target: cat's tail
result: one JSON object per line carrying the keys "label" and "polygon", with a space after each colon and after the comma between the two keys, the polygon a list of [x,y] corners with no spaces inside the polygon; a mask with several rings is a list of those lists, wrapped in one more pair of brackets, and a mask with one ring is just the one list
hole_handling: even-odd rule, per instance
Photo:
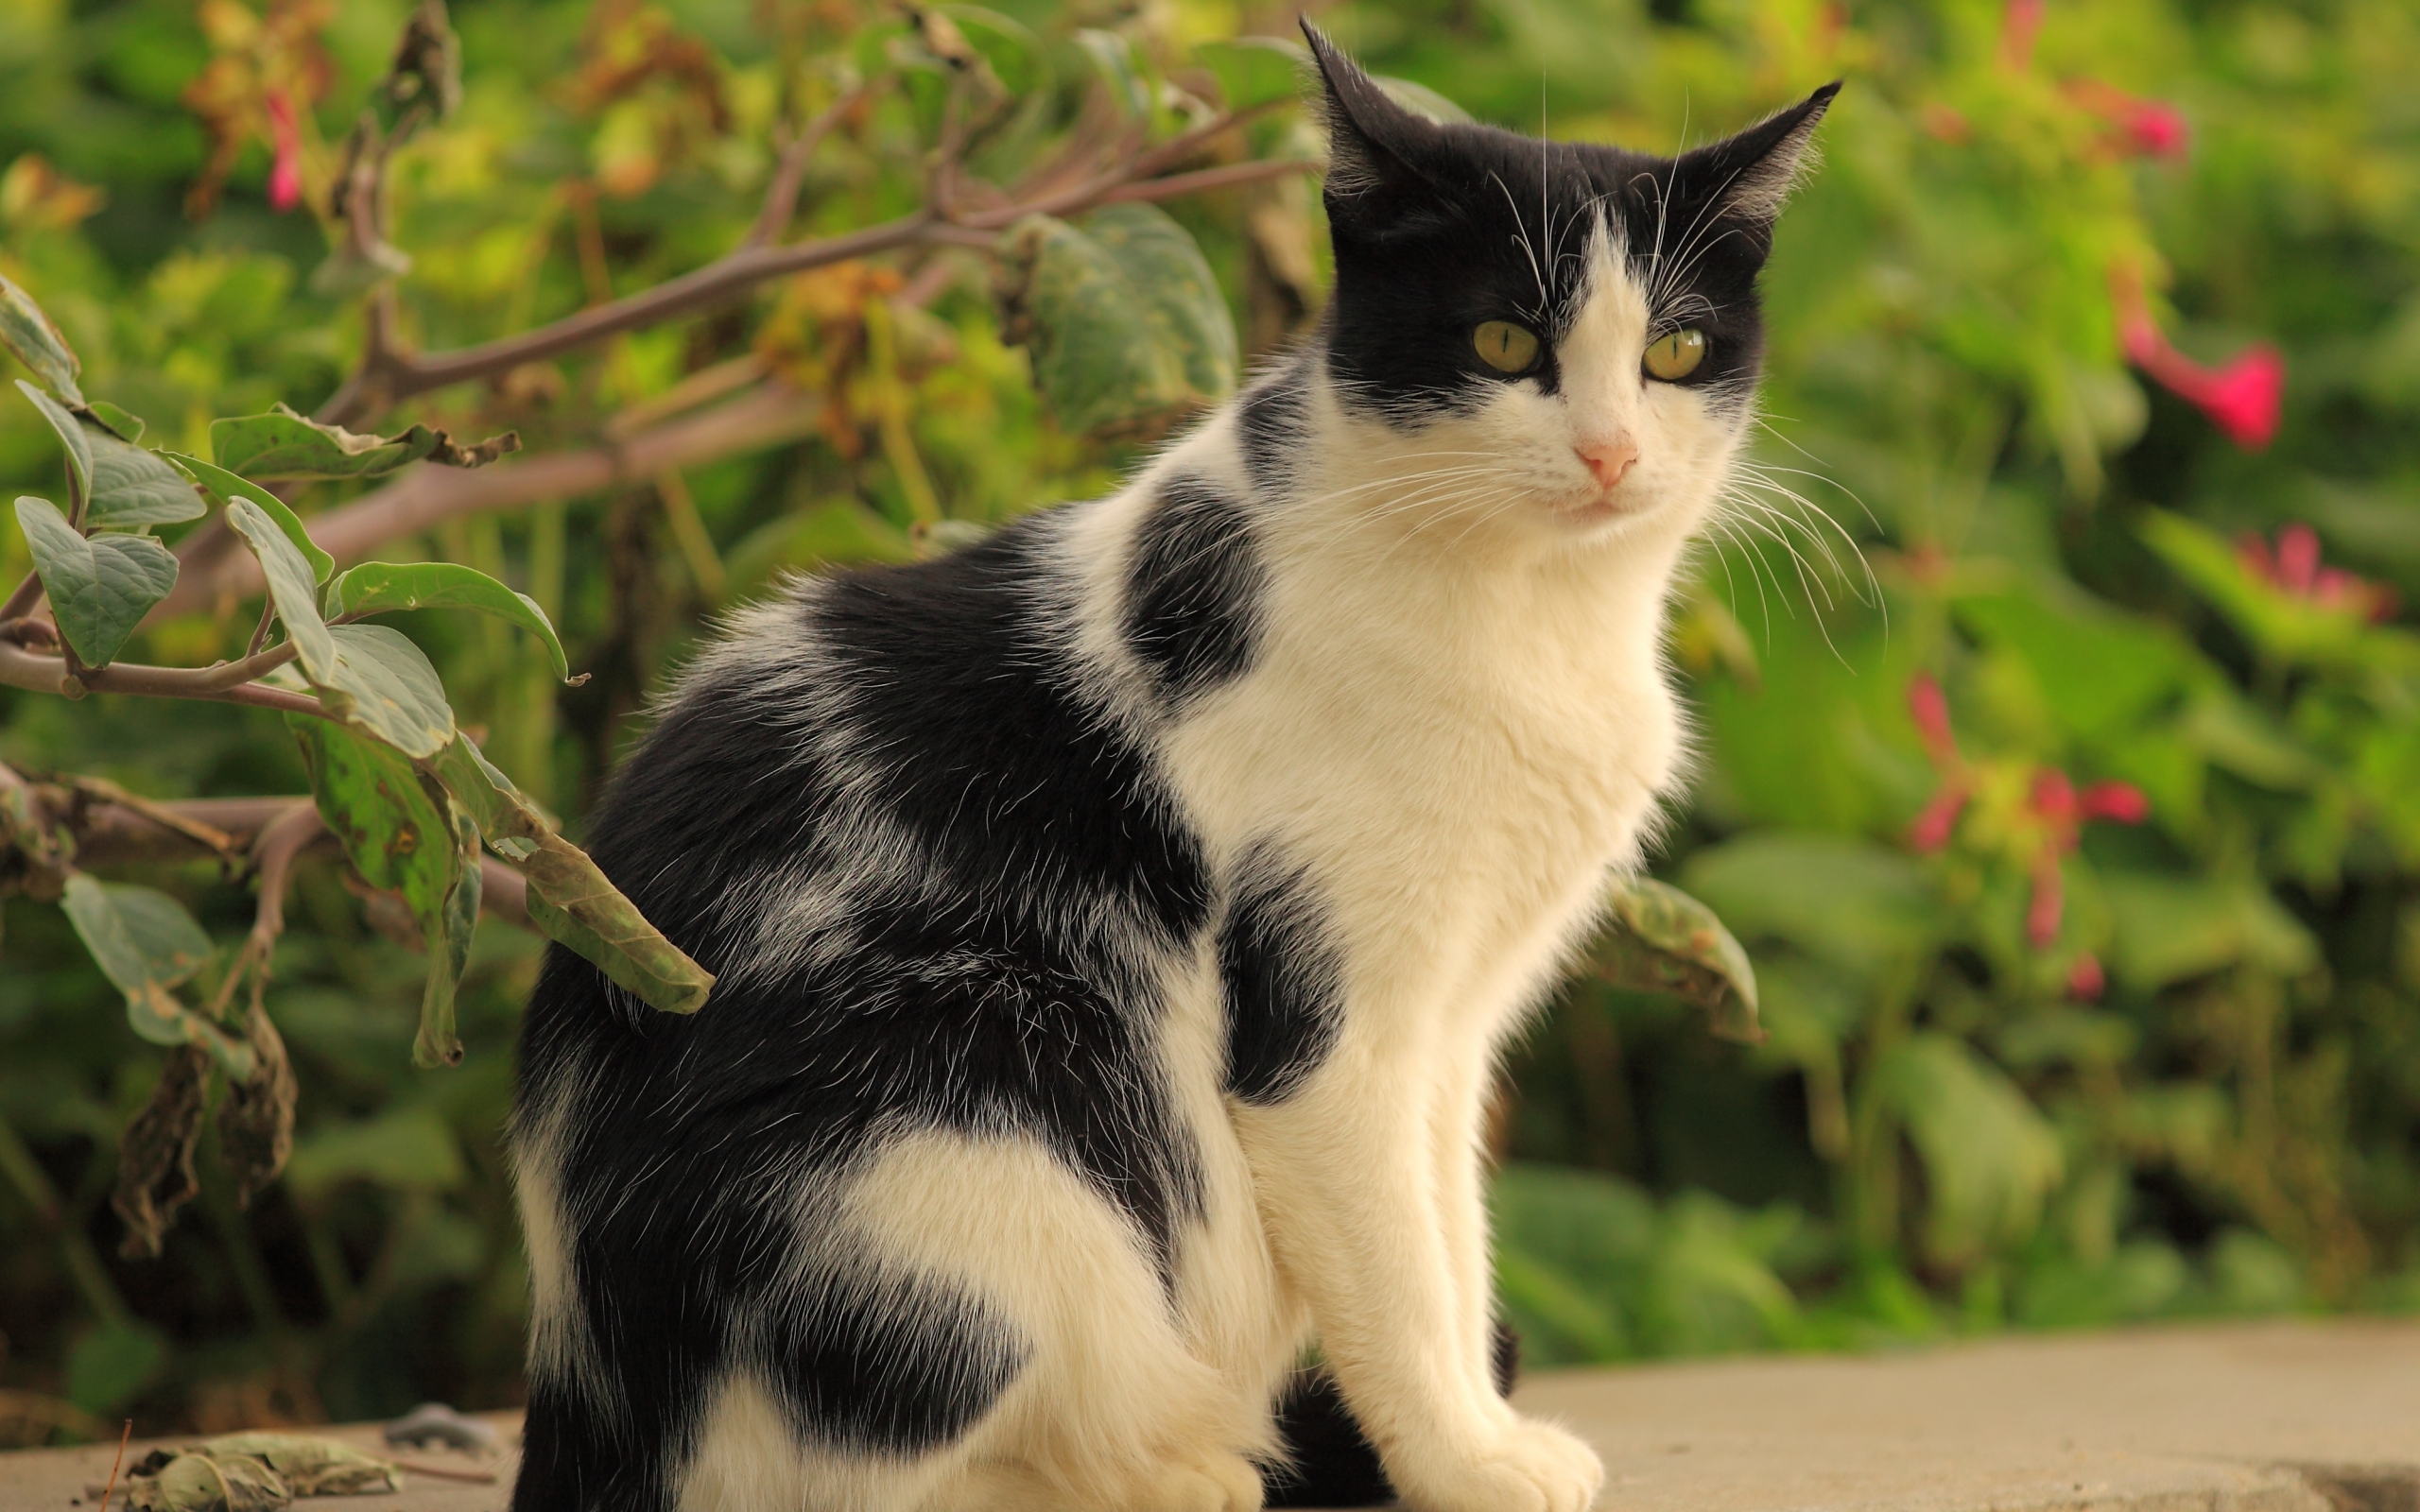
{"label": "cat's tail", "polygon": [[[1277,1426],[1288,1463],[1262,1472],[1267,1508],[1303,1507],[1340,1508],[1387,1505],[1397,1500],[1377,1454],[1358,1425],[1330,1372],[1321,1366],[1297,1373],[1277,1405]],[[1493,1369],[1499,1393],[1509,1395],[1519,1371],[1519,1340],[1509,1325],[1497,1324]]]}

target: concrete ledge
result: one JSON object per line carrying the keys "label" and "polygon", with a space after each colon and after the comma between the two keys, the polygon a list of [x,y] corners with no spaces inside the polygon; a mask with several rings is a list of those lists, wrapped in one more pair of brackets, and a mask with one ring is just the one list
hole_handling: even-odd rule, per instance
{"label": "concrete ledge", "polygon": [[[1606,1512],[2420,1512],[2420,1322],[2273,1323],[2012,1339],[1918,1352],[1858,1357],[1754,1358],[1545,1374],[1523,1386],[1517,1399],[1528,1411],[1557,1418],[1593,1440],[1607,1461]],[[114,1447],[0,1454],[0,1512],[64,1512],[107,1474]],[[493,1486],[446,1485],[416,1476],[406,1492],[320,1503],[333,1512],[502,1512],[515,1462],[506,1455]],[[325,1431],[375,1449],[375,1429],[357,1426]],[[483,1462],[432,1452],[409,1457],[468,1469]]]}
{"label": "concrete ledge", "polygon": [[2007,1339],[1910,1354],[1702,1362],[1541,1376],[1517,1395],[1526,1410],[1561,1418],[1599,1447],[1609,1470],[1604,1506],[1629,1512],[2001,1512],[2057,1508],[2192,1512],[2420,1512],[2420,1323],[2275,1323]]}

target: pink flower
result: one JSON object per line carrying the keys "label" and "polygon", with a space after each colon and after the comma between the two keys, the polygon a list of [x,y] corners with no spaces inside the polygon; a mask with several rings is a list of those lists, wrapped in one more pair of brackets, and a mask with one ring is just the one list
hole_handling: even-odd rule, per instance
{"label": "pink flower", "polygon": [[2072,782],[2066,773],[2055,768],[2043,767],[2036,770],[2031,797],[2031,805],[2035,815],[2056,826],[2071,825],[2075,820],[2077,809],[2075,791]]}
{"label": "pink flower", "polygon": [[2064,881],[2057,849],[2047,845],[2035,856],[2031,869],[2032,889],[2026,917],[2028,940],[2038,949],[2046,949],[2055,941],[2060,931],[2064,909]]}
{"label": "pink flower", "polygon": [[1939,765],[1946,765],[1957,762],[1958,754],[1945,696],[1936,679],[1928,673],[1919,672],[1910,679],[1908,695],[1911,718],[1925,743],[1928,755]]}
{"label": "pink flower", "polygon": [[2147,797],[2136,787],[2121,782],[2102,781],[2091,784],[2083,794],[2079,803],[2080,816],[2084,819],[2104,819],[2130,825],[2141,824],[2149,817],[2149,808]]}
{"label": "pink flower", "polygon": [[[2031,882],[2025,924],[2028,938],[2036,949],[2046,949],[2056,941],[2063,921],[2065,895],[2060,859],[2077,848],[2082,824],[2094,819],[2136,824],[2148,817],[2149,802],[2139,789],[2120,782],[2098,781],[2079,793],[2071,778],[2056,767],[2035,765],[2025,768],[2030,780],[2023,810],[2034,822],[2019,829],[2014,843]],[[1933,676],[1920,672],[1910,679],[1908,694],[1910,717],[1942,781],[1907,831],[1908,844],[1921,854],[1946,848],[1977,789],[1977,772],[1958,749],[1945,695]]]}
{"label": "pink flower", "polygon": [[1963,785],[1953,782],[1945,783],[1927,803],[1909,829],[1909,844],[1920,853],[1929,853],[1943,849],[1952,836],[1956,824],[1967,802],[1969,796]]}
{"label": "pink flower", "polygon": [[2254,452],[2264,448],[2273,437],[2278,424],[2284,378],[2284,360],[2274,348],[2262,344],[2250,349],[2194,387],[2169,383],[2179,394],[2202,408],[2239,447]]}
{"label": "pink flower", "polygon": [[2285,372],[2282,355],[2267,343],[2254,346],[2219,369],[2206,369],[2177,352],[2140,308],[2121,314],[2120,339],[2127,357],[2156,381],[2201,409],[2243,450],[2259,451],[2272,441],[2278,425]]}
{"label": "pink flower", "polygon": [[2393,589],[2341,569],[2322,566],[2320,541],[2309,524],[2297,522],[2279,530],[2274,549],[2257,535],[2247,534],[2237,541],[2238,558],[2246,571],[2282,593],[2326,609],[2348,610],[2375,623],[2393,617],[2398,603]]}
{"label": "pink flower", "polygon": [[264,99],[270,122],[273,150],[273,161],[268,185],[269,203],[280,215],[292,211],[302,200],[301,141],[295,110],[291,98],[283,89],[268,90]]}
{"label": "pink flower", "polygon": [[2065,82],[2063,90],[2073,103],[2101,117],[2117,129],[2115,146],[2127,152],[2173,159],[2186,157],[2189,144],[2189,129],[2180,110],[2170,102],[2137,97],[2103,81],[2092,78],[2073,78]]}
{"label": "pink flower", "polygon": [[2132,145],[2146,155],[2180,160],[2187,154],[2189,132],[2183,115],[2175,106],[2164,101],[2139,100],[2118,117],[2117,123]]}
{"label": "pink flower", "polygon": [[2095,954],[2087,952],[2078,958],[2070,970],[2066,985],[2070,996],[2080,1001],[2089,1002],[2099,999],[2105,989],[2105,975],[2101,965]]}
{"label": "pink flower", "polygon": [[2046,0],[2010,0],[2004,9],[2001,51],[2003,64],[2013,70],[2021,71],[2031,66],[2036,35],[2043,21],[2046,9]]}

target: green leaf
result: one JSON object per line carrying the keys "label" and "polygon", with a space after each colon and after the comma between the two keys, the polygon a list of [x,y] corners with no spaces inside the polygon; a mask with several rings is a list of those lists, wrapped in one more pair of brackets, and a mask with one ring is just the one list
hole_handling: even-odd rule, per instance
{"label": "green leaf", "polygon": [[1238,111],[1299,94],[1311,61],[1307,49],[1288,39],[1250,36],[1207,43],[1196,48],[1193,57],[1218,77],[1227,109]]}
{"label": "green leaf", "polygon": [[1925,1168],[1928,1204],[1925,1221],[1925,1247],[1935,1262],[1952,1265],[1970,1263],[1989,1246],[2020,1240],[2033,1231],[2045,1199],[2063,1176],[2063,1148],[2056,1131],[2006,1074],[1948,1035],[1925,1030],[1882,1051],[1871,1072],[1873,1097],[1903,1125]]}
{"label": "green leaf", "polygon": [[1191,235],[1165,212],[1151,204],[1129,203],[1109,206],[1088,216],[1084,229],[1124,272],[1132,286],[1145,295],[1146,312],[1162,348],[1173,354],[1190,389],[1207,402],[1222,400],[1234,389],[1238,362],[1238,343],[1231,312],[1208,265]]}
{"label": "green leaf", "polygon": [[1126,113],[1147,117],[1151,112],[1151,88],[1126,38],[1115,32],[1095,28],[1079,28],[1074,38],[1088,58],[1112,98]]}
{"label": "green leaf", "polygon": [[454,738],[454,716],[437,672],[418,646],[400,632],[383,626],[356,625],[326,627],[336,645],[336,665],[328,677],[312,679],[323,700],[336,714],[409,755],[426,760],[436,755]]}
{"label": "green leaf", "polygon": [[91,490],[84,519],[86,528],[124,529],[192,520],[207,513],[207,506],[190,479],[157,453],[132,444],[102,430],[86,424],[84,431],[92,460]]}
{"label": "green leaf", "polygon": [[92,399],[84,407],[91,417],[97,420],[119,438],[130,443],[137,443],[147,426],[144,420],[109,402]]}
{"label": "green leaf", "polygon": [[249,1076],[254,1060],[249,1046],[182,1005],[173,989],[195,975],[215,948],[207,936],[178,901],[157,890],[138,885],[102,883],[80,871],[68,877],[61,899],[61,909],[103,972],[126,996],[130,1023],[140,1037],[157,1044],[203,1046],[233,1075]]}
{"label": "green leaf", "polygon": [[2100,883],[2114,922],[2111,968],[2130,987],[2146,994],[2180,981],[2243,963],[2280,976],[2296,977],[2311,971],[2323,959],[2318,940],[2263,887],[2249,879],[2167,875],[2114,869],[2102,870]]}
{"label": "green leaf", "polygon": [[536,601],[484,574],[458,564],[440,562],[403,564],[371,562],[350,568],[326,589],[324,610],[329,619],[428,608],[472,609],[502,617],[532,632],[547,646],[560,680],[572,681],[564,650],[553,627]]}
{"label": "green leaf", "polygon": [[454,1004],[476,922],[480,886],[476,829],[441,791],[433,793],[409,760],[384,745],[313,716],[289,713],[285,721],[300,745],[319,812],[357,872],[371,885],[399,894],[422,929],[428,957],[421,1027],[413,1060],[423,1067],[458,1063],[463,1050],[454,1029]]}
{"label": "green leaf", "polygon": [[477,923],[482,889],[478,831],[468,816],[449,804],[453,829],[454,878],[437,917],[425,926],[429,971],[424,987],[422,1015],[412,1053],[414,1064],[424,1068],[458,1064],[464,1053],[456,1026],[455,1003]]}
{"label": "green leaf", "polygon": [[78,534],[56,507],[43,498],[20,497],[15,510],[62,635],[87,666],[106,667],[147,611],[173,589],[179,573],[176,558],[157,539],[139,535],[104,535],[88,539]]}
{"label": "green leaf", "polygon": [[94,462],[86,428],[67,410],[38,387],[19,379],[16,386],[43,416],[59,438],[66,453],[77,494],[90,498]]}
{"label": "green leaf", "polygon": [[432,757],[452,739],[454,718],[441,680],[424,653],[402,633],[381,626],[327,626],[320,616],[311,564],[274,520],[249,496],[229,498],[225,518],[260,558],[278,616],[296,648],[301,672],[336,716],[413,757]]}
{"label": "green leaf", "polygon": [[120,1319],[105,1322],[78,1337],[68,1352],[65,1394],[68,1400],[89,1414],[106,1414],[126,1405],[154,1380],[166,1361],[169,1342],[160,1330],[135,1319]]}
{"label": "green leaf", "polygon": [[1596,956],[1603,979],[1626,989],[1674,992],[1708,1011],[1715,1035],[1746,1043],[1760,1043],[1767,1036],[1758,1024],[1755,976],[1745,952],[1711,910],[1685,892],[1651,878],[1638,877],[1624,884],[1613,894],[1608,930]]}
{"label": "green leaf", "polygon": [[458,1138],[436,1108],[424,1107],[394,1108],[364,1122],[323,1124],[299,1139],[287,1167],[285,1180],[297,1198],[316,1203],[347,1182],[359,1180],[395,1191],[441,1193],[458,1189],[469,1176]]}
{"label": "green leaf", "polygon": [[692,1013],[705,1003],[716,979],[651,926],[584,853],[554,832],[525,796],[467,740],[457,738],[438,758],[434,765],[450,792],[470,812],[492,846],[527,878],[530,917],[548,936],[598,967],[613,981],[662,1011]]}
{"label": "green leaf", "polygon": [[282,499],[237,474],[216,465],[183,454],[169,453],[176,462],[190,471],[213,497],[225,504],[241,498],[267,514],[304,559],[315,590],[334,573],[335,559],[313,541],[299,516]]}
{"label": "green leaf", "polygon": [[5,344],[22,363],[74,407],[85,403],[78,383],[81,364],[55,324],[24,289],[4,276],[0,276],[0,344]]}
{"label": "green leaf", "polygon": [[1201,252],[1182,228],[1151,205],[1128,204],[1101,210],[1082,231],[1046,216],[1028,216],[1003,234],[998,250],[1011,272],[1010,304],[1012,335],[1029,347],[1036,382],[1062,424],[1071,431],[1097,431],[1146,421],[1184,408],[1218,402],[1234,387],[1237,345],[1231,316]]}
{"label": "green leaf", "polygon": [[452,820],[409,760],[389,747],[312,715],[288,713],[285,723],[299,744],[318,810],[357,872],[372,886],[399,893],[417,918],[432,917],[441,909],[455,869]]}
{"label": "green leaf", "polygon": [[1750,834],[1699,850],[1685,866],[1683,879],[1689,893],[1703,900],[1743,938],[1776,937],[1864,978],[1909,972],[1927,958],[1949,930],[1949,920],[1921,869],[1907,856],[1866,841],[1824,834],[1772,832]]}
{"label": "green leaf", "polygon": [[465,448],[454,442],[448,433],[417,424],[392,437],[366,436],[315,421],[280,404],[268,414],[218,419],[212,425],[213,453],[218,466],[258,479],[340,479],[376,475],[419,460],[453,467],[478,467],[519,449],[518,434],[510,431]]}
{"label": "green leaf", "polygon": [[314,564],[296,545],[279,522],[253,499],[240,492],[227,496],[224,516],[227,524],[251,546],[260,562],[274,610],[296,651],[303,672],[315,686],[325,684],[334,677],[337,659],[336,641],[318,612],[318,579],[314,575]]}

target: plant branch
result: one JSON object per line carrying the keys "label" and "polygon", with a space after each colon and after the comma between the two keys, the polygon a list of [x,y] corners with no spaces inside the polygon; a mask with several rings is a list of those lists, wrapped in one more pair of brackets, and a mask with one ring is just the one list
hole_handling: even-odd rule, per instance
{"label": "plant branch", "polygon": [[260,658],[203,670],[126,665],[72,671],[66,660],[34,654],[0,642],[0,684],[78,698],[90,692],[123,693],[229,702],[334,718],[317,699],[252,681],[228,685],[223,679],[235,668],[274,656],[287,647],[273,648]]}
{"label": "plant branch", "polygon": [[224,863],[240,861],[240,850],[234,837],[207,820],[178,811],[173,805],[141,798],[104,779],[69,774],[54,777],[50,780],[89,800],[111,804],[129,811],[218,855]]}
{"label": "plant branch", "polygon": [[747,242],[720,259],[635,295],[592,306],[537,330],[451,352],[411,354],[373,339],[358,370],[321,406],[315,418],[328,423],[345,424],[415,395],[555,356],[615,335],[717,306],[773,278],[921,244],[988,246],[986,233],[1031,214],[1067,215],[1115,199],[1148,199],[1251,181],[1316,166],[1294,159],[1251,163],[1157,180],[1150,177],[1216,137],[1274,106],[1267,104],[1221,116],[1149,151],[1118,153],[1118,165],[1067,188],[953,221],[931,205],[893,220],[845,234],[787,246],[770,246],[752,232]]}
{"label": "plant branch", "polygon": [[15,587],[5,603],[0,603],[0,623],[25,617],[41,602],[43,595],[43,587],[38,572],[29,571],[25,578]]}
{"label": "plant branch", "polygon": [[924,210],[857,232],[789,247],[747,246],[700,268],[638,294],[588,308],[547,326],[518,335],[437,354],[405,355],[388,351],[368,361],[320,410],[316,419],[338,425],[414,395],[538,361],[621,334],[710,308],[773,278],[908,246],[920,241],[936,220],[931,212]]}
{"label": "plant branch", "polygon": [[1317,170],[1322,165],[1307,160],[1257,160],[1250,162],[1127,183],[1105,190],[1092,203],[1150,202],[1196,193],[1270,180],[1293,173]]}
{"label": "plant branch", "polygon": [[[383,542],[422,530],[447,518],[596,492],[796,438],[813,429],[821,400],[777,382],[766,382],[733,401],[623,439],[581,451],[552,454],[516,464],[470,471],[424,467],[308,522],[313,539],[341,561],[355,560]],[[151,613],[160,618],[204,609],[222,596],[242,597],[260,591],[264,583],[258,564],[249,554],[229,553],[206,566],[188,563],[177,587]]]}
{"label": "plant branch", "polygon": [[257,870],[257,899],[254,922],[246,947],[264,962],[284,927],[283,906],[294,862],[304,850],[329,833],[314,800],[305,798],[287,801],[285,808],[262,827],[250,850]]}
{"label": "plant branch", "polygon": [[826,135],[850,112],[875,92],[882,80],[865,82],[843,93],[802,129],[785,148],[769,183],[758,217],[740,245],[744,248],[774,245],[792,221],[806,166]]}

